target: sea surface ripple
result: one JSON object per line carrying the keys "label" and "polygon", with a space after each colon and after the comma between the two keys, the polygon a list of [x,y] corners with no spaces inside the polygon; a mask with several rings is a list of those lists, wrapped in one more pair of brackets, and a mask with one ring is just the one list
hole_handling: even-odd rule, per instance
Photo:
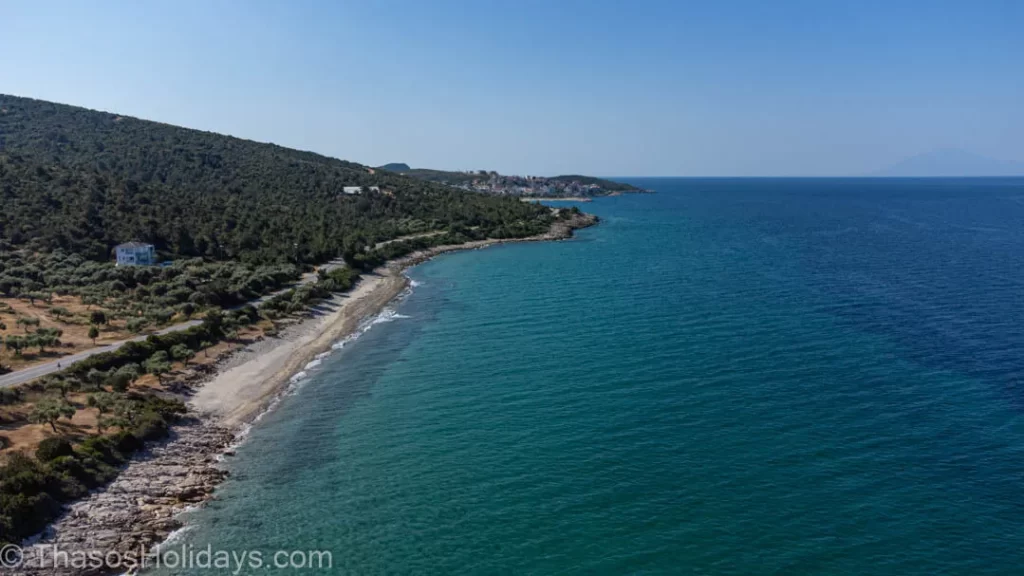
{"label": "sea surface ripple", "polygon": [[410,271],[416,287],[383,322],[312,367],[305,385],[261,421],[229,463],[233,476],[209,506],[193,513],[185,543],[217,549],[331,549],[334,573],[526,574],[1020,574],[1024,504],[1024,180],[647,179],[636,182],[659,193],[603,199],[580,206],[603,217],[603,223],[568,242],[512,245],[444,256]]}

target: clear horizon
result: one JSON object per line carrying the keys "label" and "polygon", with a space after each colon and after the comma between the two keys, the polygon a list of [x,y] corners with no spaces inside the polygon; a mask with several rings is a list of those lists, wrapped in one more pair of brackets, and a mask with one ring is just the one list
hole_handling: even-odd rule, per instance
{"label": "clear horizon", "polygon": [[565,4],[394,3],[386,6],[255,2],[148,4],[13,1],[5,4],[10,50],[0,54],[0,92],[81,106],[306,150],[374,166],[397,161],[424,168],[546,175],[573,173],[623,177],[864,176],[935,150],[962,149],[993,165],[1024,165],[1024,80],[1014,59],[1024,52],[1024,4],[994,2],[909,2],[827,6],[806,2],[734,2],[713,6],[653,2]]}

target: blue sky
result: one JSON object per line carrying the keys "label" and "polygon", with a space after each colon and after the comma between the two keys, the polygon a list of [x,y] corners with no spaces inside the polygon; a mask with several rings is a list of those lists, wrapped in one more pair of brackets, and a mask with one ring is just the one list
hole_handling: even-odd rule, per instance
{"label": "blue sky", "polygon": [[1024,1],[720,1],[694,2],[520,1],[285,1],[65,2],[2,0],[0,92],[63,102],[295,147],[372,165],[393,161],[447,169],[486,169],[529,174],[582,173],[605,175],[855,175],[937,148],[959,148],[1008,161],[1024,161]]}

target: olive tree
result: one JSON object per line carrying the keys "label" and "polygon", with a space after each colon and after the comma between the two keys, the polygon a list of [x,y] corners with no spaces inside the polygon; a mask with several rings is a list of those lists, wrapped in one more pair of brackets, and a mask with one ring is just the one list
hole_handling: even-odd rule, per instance
{"label": "olive tree", "polygon": [[148,373],[156,375],[158,380],[162,382],[162,375],[170,371],[171,366],[167,352],[162,350],[156,352],[143,363],[143,367]]}
{"label": "olive tree", "polygon": [[54,432],[57,433],[56,422],[62,417],[72,419],[77,409],[70,402],[63,398],[57,397],[46,397],[37,402],[29,416],[29,420],[34,423],[45,424],[49,424]]}

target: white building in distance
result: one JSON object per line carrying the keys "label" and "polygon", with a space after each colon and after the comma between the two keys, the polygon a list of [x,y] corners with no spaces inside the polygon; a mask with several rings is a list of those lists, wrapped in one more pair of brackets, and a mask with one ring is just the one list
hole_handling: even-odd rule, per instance
{"label": "white building in distance", "polygon": [[[363,191],[363,187],[359,186],[344,186],[342,192],[345,194],[350,195],[359,194]],[[366,188],[372,192],[380,192],[379,186],[371,186]]]}
{"label": "white building in distance", "polygon": [[156,265],[155,247],[151,244],[142,243],[136,242],[130,242],[116,246],[116,262],[118,266],[129,265]]}

